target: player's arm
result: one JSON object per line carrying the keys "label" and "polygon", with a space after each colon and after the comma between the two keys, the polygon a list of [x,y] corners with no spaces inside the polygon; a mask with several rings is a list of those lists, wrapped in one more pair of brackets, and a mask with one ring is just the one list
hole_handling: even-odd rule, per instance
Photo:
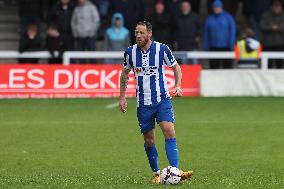
{"label": "player's arm", "polygon": [[182,73],[181,68],[177,62],[173,67],[172,66],[174,72],[175,82],[174,95],[178,97],[182,96],[183,94],[181,87]]}
{"label": "player's arm", "polygon": [[181,85],[182,76],[181,67],[179,66],[180,60],[176,60],[173,55],[171,51],[168,46],[165,46],[164,60],[167,66],[171,67],[172,68],[174,72],[175,82],[175,87],[173,93],[176,97],[178,97],[182,96],[182,92]]}
{"label": "player's arm", "polygon": [[124,114],[126,112],[127,106],[126,95],[126,91],[128,83],[129,75],[130,70],[125,68],[123,68],[121,73],[120,80],[120,93],[119,104],[120,112],[121,110]]}

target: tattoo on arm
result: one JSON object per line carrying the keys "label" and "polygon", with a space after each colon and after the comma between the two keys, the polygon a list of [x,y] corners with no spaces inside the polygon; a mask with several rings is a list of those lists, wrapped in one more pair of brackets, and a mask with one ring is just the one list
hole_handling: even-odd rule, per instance
{"label": "tattoo on arm", "polygon": [[123,69],[120,77],[120,96],[123,97],[125,96],[126,89],[128,84],[129,77],[128,75],[130,71],[131,70]]}
{"label": "tattoo on arm", "polygon": [[128,82],[129,77],[126,75],[121,75],[120,82],[120,87],[123,91],[124,90],[127,88]]}

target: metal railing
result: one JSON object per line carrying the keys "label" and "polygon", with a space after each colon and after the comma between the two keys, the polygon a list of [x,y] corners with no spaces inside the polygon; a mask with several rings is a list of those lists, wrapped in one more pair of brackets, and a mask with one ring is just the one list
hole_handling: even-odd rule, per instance
{"label": "metal railing", "polygon": [[49,52],[48,51],[44,51],[30,52],[20,53],[17,51],[0,51],[0,59],[10,59],[27,58],[37,58],[46,59],[51,58],[51,56]]}
{"label": "metal railing", "polygon": [[[88,59],[92,58],[103,59],[107,58],[110,59],[112,58],[117,59],[122,59],[123,57],[123,52],[121,51],[98,51],[90,52],[83,51],[85,52],[75,51],[68,51],[63,54],[63,64],[65,65],[69,65],[71,61],[71,59]],[[215,52],[197,51],[194,51],[190,52],[186,52],[186,57],[189,59],[209,59],[207,60],[214,59],[235,59],[235,55],[234,52]],[[9,59],[28,58],[32,58],[47,59],[52,57],[48,51],[30,52],[20,53],[17,51],[0,51],[0,59]],[[284,52],[262,52],[261,57],[261,66],[260,66],[262,70],[267,70],[268,68],[268,63],[269,59],[284,59]],[[180,52],[175,52],[178,53]]]}

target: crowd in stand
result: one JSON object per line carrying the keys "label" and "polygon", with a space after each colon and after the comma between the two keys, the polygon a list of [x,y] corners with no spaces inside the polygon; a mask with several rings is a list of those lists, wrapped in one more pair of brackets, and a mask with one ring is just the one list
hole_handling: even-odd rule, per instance
{"label": "crowd in stand", "polygon": [[[19,5],[20,27],[20,52],[33,51],[48,49],[54,57],[50,62],[55,63],[61,62],[63,52],[71,50],[80,51],[96,51],[97,40],[104,40],[104,50],[111,51],[121,51],[131,44],[135,43],[134,35],[134,31],[136,23],[141,20],[147,20],[151,22],[153,26],[153,39],[166,44],[174,50],[179,51],[194,51],[198,50],[213,51],[232,51],[240,44],[241,51],[241,43],[237,43],[237,39],[244,40],[244,49],[249,52],[261,47],[259,44],[256,48],[256,42],[260,42],[265,51],[284,51],[284,13],[282,7],[284,4],[283,0],[207,0],[208,15],[204,20],[200,15],[200,0],[48,0],[48,11],[42,11],[42,0],[20,0]],[[242,5],[242,14],[245,19],[244,27],[238,28],[236,22],[236,17],[240,2]],[[210,61],[210,68],[230,68],[232,64],[228,64],[226,60],[221,61]],[[47,23],[47,28],[44,49],[40,33],[42,23]],[[282,62],[277,61],[275,67],[282,67]],[[109,63],[118,63],[113,60],[105,60]],[[245,31],[250,31],[248,35],[244,35]],[[55,52],[59,52],[59,56],[55,56]],[[30,62],[35,60],[25,60]]]}

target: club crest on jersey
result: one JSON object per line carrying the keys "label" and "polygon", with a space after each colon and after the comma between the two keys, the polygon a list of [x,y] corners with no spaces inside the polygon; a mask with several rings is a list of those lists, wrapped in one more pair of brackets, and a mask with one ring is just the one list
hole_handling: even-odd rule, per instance
{"label": "club crest on jersey", "polygon": [[137,73],[141,73],[142,72],[142,68],[135,68],[135,72]]}

